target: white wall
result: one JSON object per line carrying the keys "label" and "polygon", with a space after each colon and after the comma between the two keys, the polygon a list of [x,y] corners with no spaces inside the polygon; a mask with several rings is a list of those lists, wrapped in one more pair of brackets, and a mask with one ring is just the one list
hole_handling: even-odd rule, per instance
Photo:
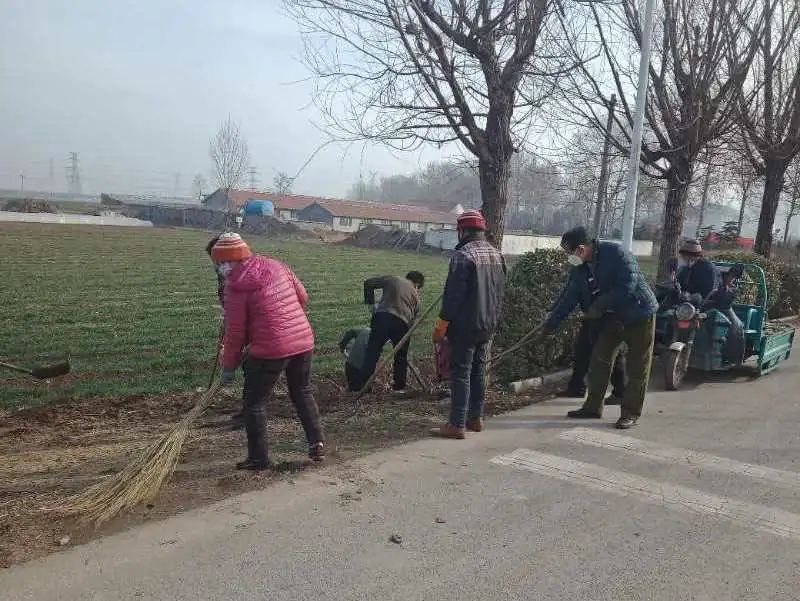
{"label": "white wall", "polygon": [[28,213],[13,212],[7,211],[0,211],[0,221],[11,222],[44,223],[86,225],[123,226],[152,227],[152,222],[120,216],[97,216],[77,214]]}
{"label": "white wall", "polygon": [[[541,249],[559,248],[560,243],[560,236],[540,236],[521,234],[512,234],[506,233],[503,238],[502,250],[504,254],[512,256],[519,255]],[[447,250],[453,249],[458,241],[457,231],[453,230],[432,230],[425,233],[425,241],[426,245],[436,248]],[[653,249],[653,241],[634,240],[633,245],[633,253],[637,256],[651,256]]]}
{"label": "white wall", "polygon": [[[389,224],[383,223],[378,219],[372,219],[371,224],[386,229],[395,228],[405,231],[424,232],[434,230],[442,227],[441,224],[430,224],[418,222],[393,221]],[[342,217],[333,217],[333,223],[332,230],[342,232],[355,232],[370,224],[365,219],[351,218],[351,225],[342,225]],[[456,230],[449,230],[454,232]]]}

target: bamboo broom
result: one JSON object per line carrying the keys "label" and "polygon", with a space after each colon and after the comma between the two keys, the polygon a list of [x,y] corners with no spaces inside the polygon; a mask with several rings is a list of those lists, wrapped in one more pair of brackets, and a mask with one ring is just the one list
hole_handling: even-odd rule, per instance
{"label": "bamboo broom", "polygon": [[192,425],[213,401],[221,385],[213,380],[219,360],[220,348],[218,343],[217,353],[209,386],[194,406],[171,428],[147,448],[121,471],[110,477],[65,500],[61,505],[47,508],[48,510],[81,515],[81,521],[94,523],[96,527],[109,520],[122,512],[153,499],[174,471]]}

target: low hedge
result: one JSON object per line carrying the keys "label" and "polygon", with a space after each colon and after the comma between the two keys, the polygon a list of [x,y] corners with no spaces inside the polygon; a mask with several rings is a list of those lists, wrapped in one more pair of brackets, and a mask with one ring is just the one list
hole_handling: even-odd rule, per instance
{"label": "low hedge", "polygon": [[[559,295],[567,278],[569,267],[561,250],[539,250],[520,256],[509,273],[503,316],[494,340],[494,353],[499,352],[511,346],[545,319],[551,306]],[[578,318],[574,318],[567,321],[555,336],[541,337],[503,359],[493,370],[493,378],[501,384],[524,378],[534,377],[561,367],[568,367],[571,361],[575,337],[579,326]]]}

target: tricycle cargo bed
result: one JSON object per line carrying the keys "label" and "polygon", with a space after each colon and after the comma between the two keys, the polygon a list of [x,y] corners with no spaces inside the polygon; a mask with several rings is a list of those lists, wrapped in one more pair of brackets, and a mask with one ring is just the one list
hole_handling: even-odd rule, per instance
{"label": "tricycle cargo bed", "polygon": [[758,354],[759,372],[762,375],[771,371],[777,367],[779,363],[789,358],[794,337],[795,331],[794,327],[788,324],[779,322],[768,322],[764,324],[761,346]]}

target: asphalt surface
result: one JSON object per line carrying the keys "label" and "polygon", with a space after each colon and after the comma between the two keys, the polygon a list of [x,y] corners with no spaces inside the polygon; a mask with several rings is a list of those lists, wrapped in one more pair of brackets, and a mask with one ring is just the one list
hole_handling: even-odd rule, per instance
{"label": "asphalt surface", "polygon": [[796,356],[774,373],[757,380],[742,372],[692,380],[682,392],[651,391],[640,425],[625,433],[610,428],[620,409],[607,408],[603,421],[568,421],[562,416],[576,403],[560,398],[488,421],[489,429],[464,441],[426,440],[381,452],[350,464],[330,467],[269,488],[81,546],[0,573],[0,600],[286,600],[290,599],[441,600],[561,599],[566,600],[800,600],[800,362]]}

